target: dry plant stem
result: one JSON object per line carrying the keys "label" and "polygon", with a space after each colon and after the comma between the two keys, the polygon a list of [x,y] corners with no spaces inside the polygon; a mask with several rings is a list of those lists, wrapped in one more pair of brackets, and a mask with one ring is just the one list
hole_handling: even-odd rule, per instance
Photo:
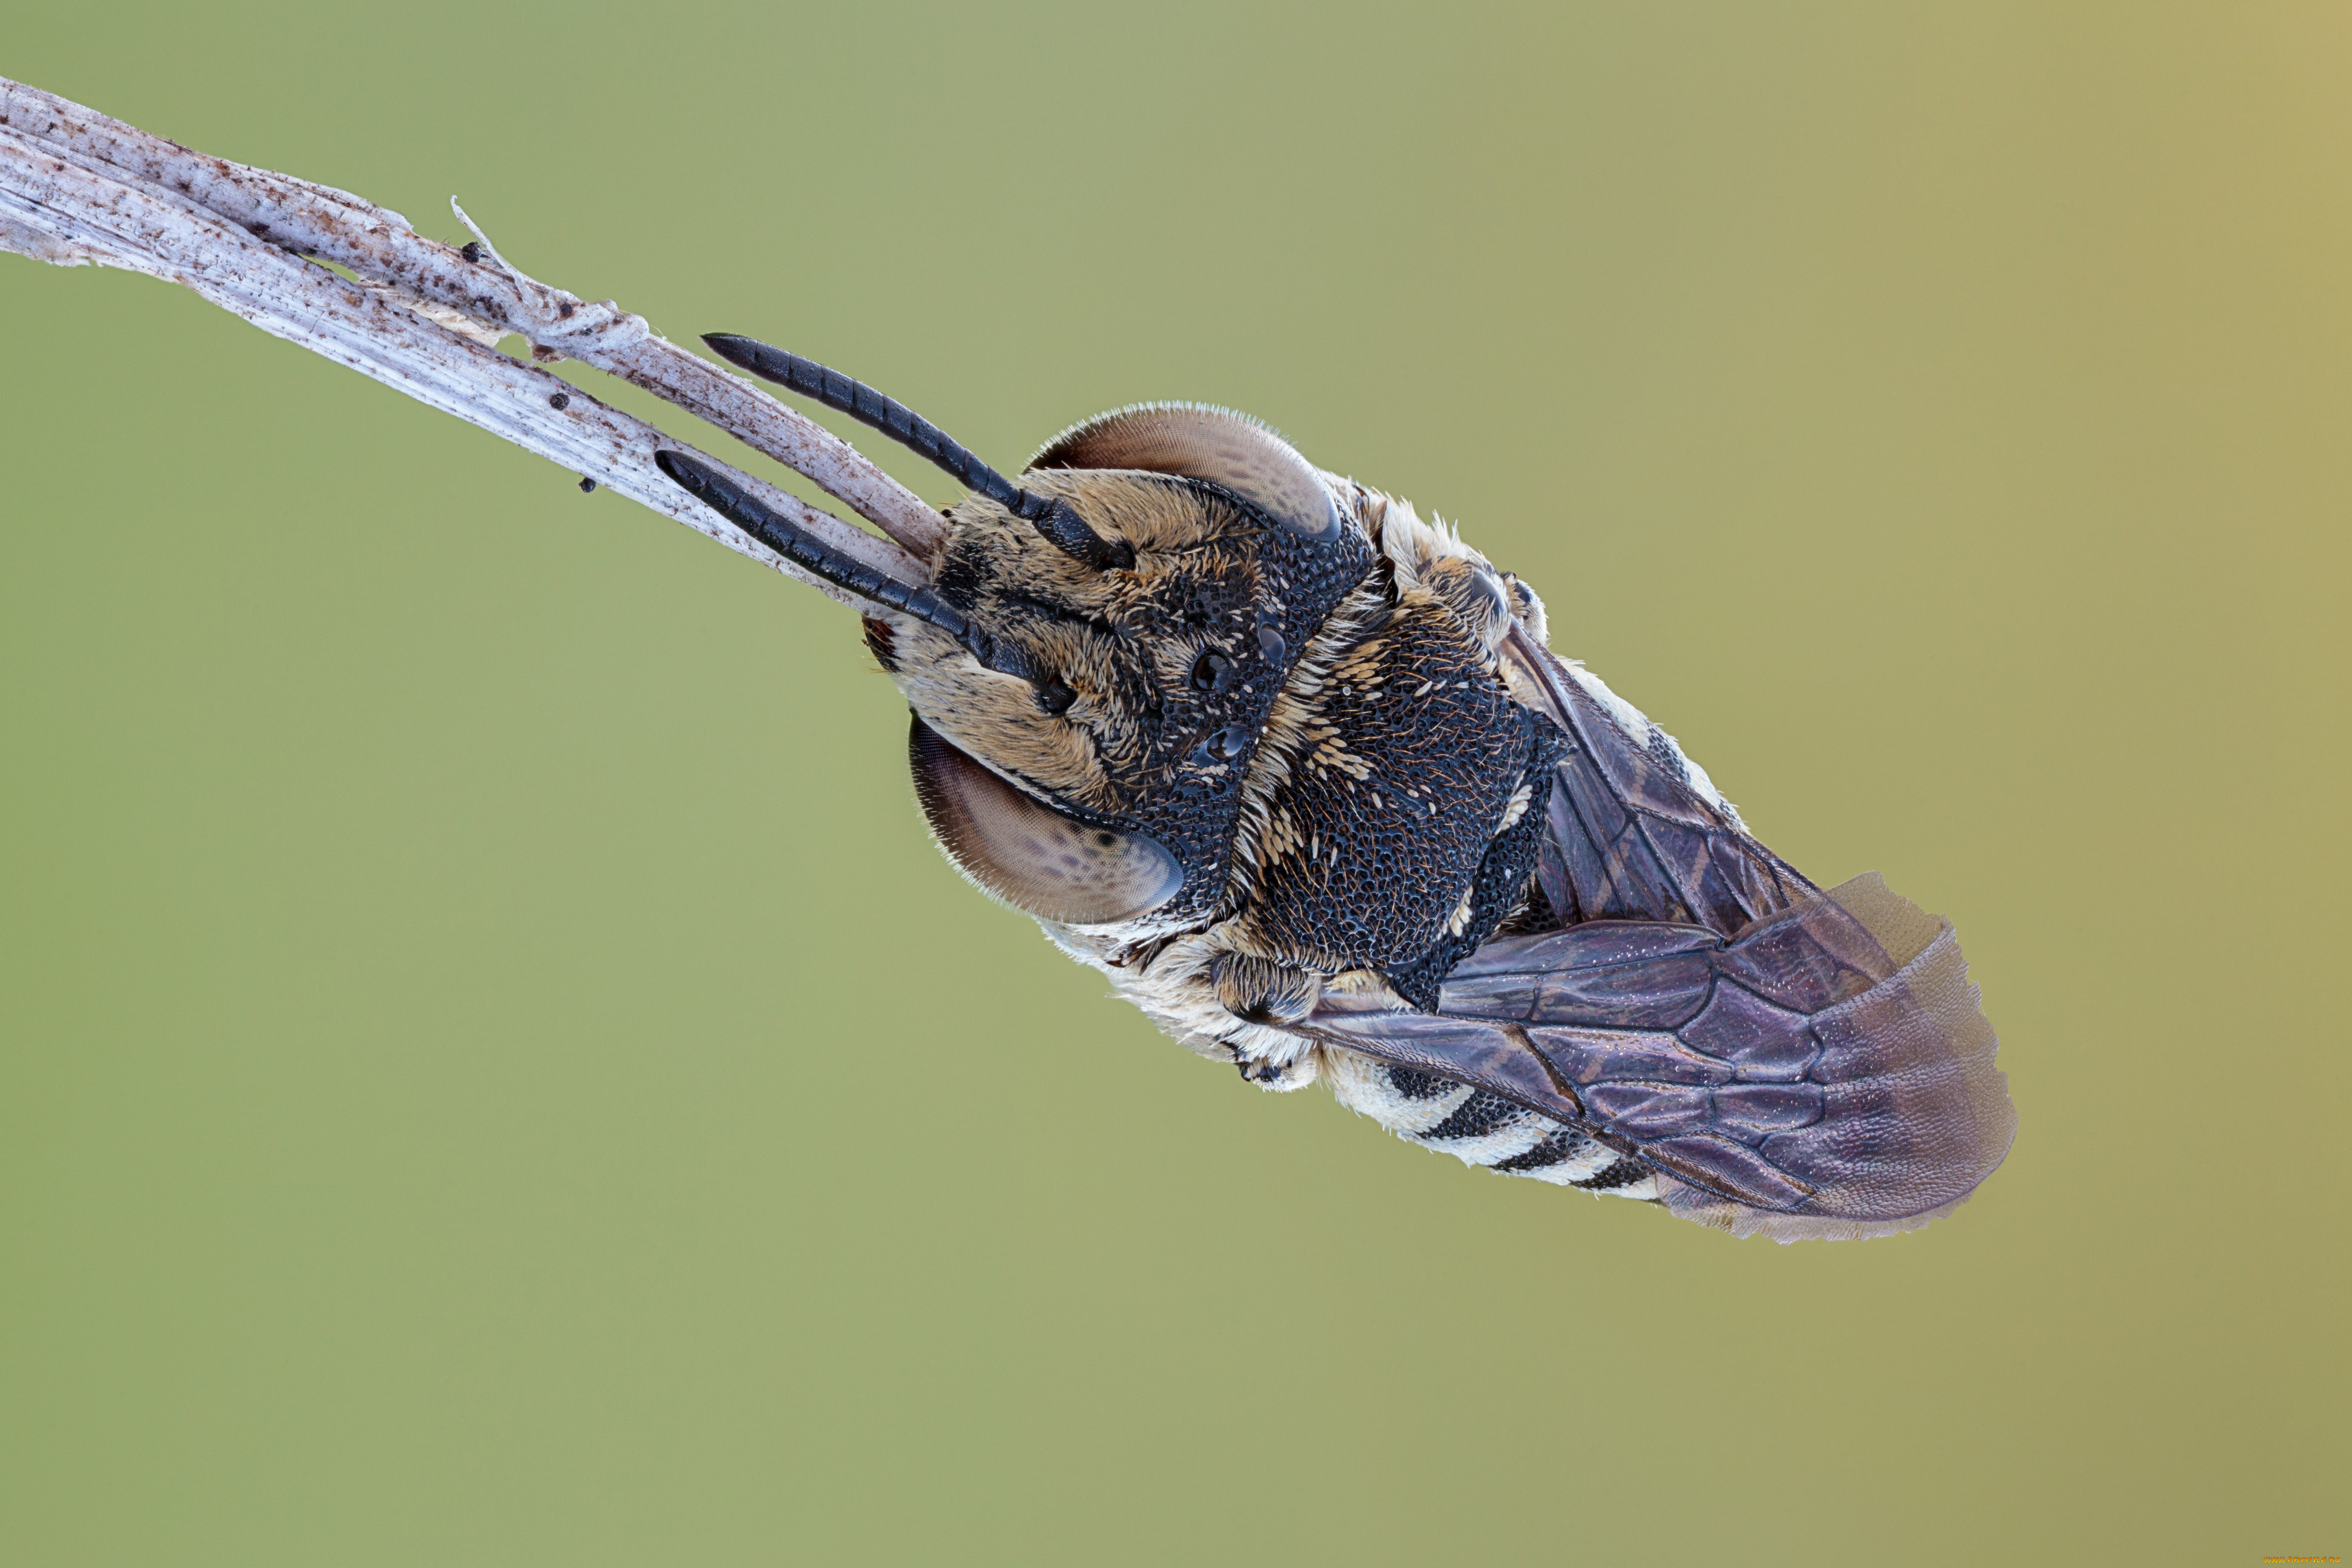
{"label": "dry plant stem", "polygon": [[[179,283],[271,333],[324,355],[625,494],[757,560],[803,576],[674,486],[651,462],[656,449],[684,444],[572,388],[545,371],[516,361],[488,345],[406,309],[386,291],[367,288],[250,235],[211,214],[58,160],[0,129],[0,246],[53,262],[115,266]],[[806,580],[845,602],[856,602],[843,591]],[[558,393],[569,393],[564,410],[552,406]]]}
{"label": "dry plant stem", "polygon": [[[522,334],[541,361],[567,356],[612,372],[714,423],[849,501],[899,542],[874,538],[759,480],[727,470],[771,507],[827,544],[904,580],[920,582],[943,528],[937,514],[841,440],[756,388],[662,340],[609,302],[592,305],[524,277],[484,242],[480,261],[415,234],[404,218],[341,192],[202,155],[30,88],[0,78],[0,247],[68,265],[88,262],[127,267],[188,286],[247,319],[572,468],[790,575],[814,582],[681,492],[650,463],[655,447],[683,444],[491,347],[506,331]],[[300,258],[308,254],[350,267],[362,287]],[[832,597],[863,604],[829,585],[815,583]],[[549,401],[568,392],[568,409]]]}

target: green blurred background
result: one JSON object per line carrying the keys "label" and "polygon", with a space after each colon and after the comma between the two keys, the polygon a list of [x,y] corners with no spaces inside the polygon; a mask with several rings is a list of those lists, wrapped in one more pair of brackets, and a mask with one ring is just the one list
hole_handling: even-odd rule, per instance
{"label": "green blurred background", "polygon": [[[1958,1216],[1897,1240],[1785,1249],[1457,1166],[1307,1095],[1265,1097],[1170,1043],[938,859],[904,782],[902,708],[839,609],[569,476],[147,278],[0,260],[0,1556],[11,1564],[1706,1561],[2234,1563],[2346,1549],[2346,595],[2352,450],[2352,10],[2328,5],[1161,7],[32,5],[0,27],[0,70],[211,152],[356,190],[449,238],[455,191],[520,266],[667,330],[761,333],[886,387],[1002,463],[1095,410],[1152,396],[1226,402],[1277,422],[1313,458],[1439,510],[1549,595],[1556,640],[1679,735],[1774,846],[1826,883],[1869,868],[1960,926],[2023,1120],[2010,1163]],[[934,500],[944,480],[880,452]]]}

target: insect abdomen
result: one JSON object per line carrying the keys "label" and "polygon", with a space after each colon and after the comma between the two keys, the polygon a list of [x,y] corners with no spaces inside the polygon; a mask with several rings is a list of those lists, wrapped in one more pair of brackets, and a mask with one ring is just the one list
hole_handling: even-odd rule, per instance
{"label": "insect abdomen", "polygon": [[1381,1062],[1352,1052],[1332,1051],[1324,1071],[1339,1102],[1407,1140],[1496,1172],[1618,1197],[1649,1199],[1657,1196],[1652,1171],[1580,1130],[1538,1113],[1485,1090],[1412,1068]]}

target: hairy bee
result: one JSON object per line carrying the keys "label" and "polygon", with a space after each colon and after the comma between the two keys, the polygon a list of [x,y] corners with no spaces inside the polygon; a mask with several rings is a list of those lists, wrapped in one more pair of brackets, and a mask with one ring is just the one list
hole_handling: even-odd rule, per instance
{"label": "hairy bee", "polygon": [[673,479],[790,559],[866,599],[865,639],[913,708],[908,753],[916,793],[942,851],[982,890],[1024,913],[1180,1041],[1267,1090],[1326,1082],[1344,1103],[1408,1139],[1499,1172],[1641,1200],[1743,1236],[1853,1238],[1916,1228],[1961,1202],[2006,1155],[2016,1117],[1952,929],[1866,876],[1823,892],[1765,848],[1674,740],[1578,665],[1553,655],[1537,592],[1403,502],[1317,469],[1265,425],[1223,409],[1179,404],[1132,406],[1074,426],[1044,446],[1014,485],[902,406],[832,371],[748,339],[706,339],[730,362],[856,417],[939,464],[969,487],[923,583],[898,581],[832,552],[684,453],[657,458]]}

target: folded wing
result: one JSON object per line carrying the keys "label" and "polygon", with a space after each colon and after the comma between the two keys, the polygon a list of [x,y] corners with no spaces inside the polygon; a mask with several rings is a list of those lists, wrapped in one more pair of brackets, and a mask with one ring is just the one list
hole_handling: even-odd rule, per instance
{"label": "folded wing", "polygon": [[1664,733],[1617,699],[1598,680],[1563,663],[1518,627],[1504,639],[1499,654],[1518,674],[1513,688],[1558,725],[1570,741],[1549,795],[1546,837],[1537,880],[1559,925],[1596,920],[1671,921],[1702,925],[1727,936],[1817,891],[1813,884],[1752,838]]}
{"label": "folded wing", "polygon": [[[2005,1156],[2016,1126],[1995,1044],[1950,925],[1890,892],[1874,873],[1824,893],[1789,888],[1790,902],[1730,937],[1705,924],[1613,919],[1490,941],[1450,973],[1437,1014],[1393,1010],[1370,997],[1328,996],[1307,1027],[1327,1041],[1390,1063],[1474,1084],[1593,1135],[1659,1173],[1667,1208],[1721,1228],[1788,1239],[1876,1235],[1922,1225],[1964,1199]],[[1769,858],[1741,887],[1778,889]],[[1672,889],[1706,894],[1705,872]],[[1686,863],[1652,857],[1671,876]]]}

